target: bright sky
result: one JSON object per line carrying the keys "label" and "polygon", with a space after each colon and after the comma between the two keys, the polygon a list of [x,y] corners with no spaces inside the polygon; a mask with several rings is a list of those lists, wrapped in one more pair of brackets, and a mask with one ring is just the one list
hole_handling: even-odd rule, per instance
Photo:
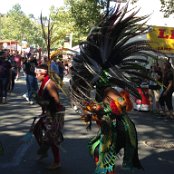
{"label": "bright sky", "polygon": [[5,13],[11,9],[12,9],[13,6],[18,3],[21,5],[21,8],[24,13],[28,15],[28,14],[32,14],[36,17],[39,17],[42,10],[43,15],[48,15],[49,13],[49,9],[53,4],[56,7],[63,5],[63,0],[0,0],[0,13]]}
{"label": "bright sky", "polygon": [[140,7],[140,14],[144,15],[148,15],[151,14],[150,19],[148,22],[149,25],[153,25],[164,26],[172,27],[174,26],[173,21],[174,21],[174,17],[172,15],[168,18],[164,18],[162,12],[160,12],[161,5],[160,0],[139,0],[137,4],[138,7]]}
{"label": "bright sky", "polygon": [[[19,3],[21,5],[22,11],[24,11],[25,14],[34,14],[34,15],[36,18],[40,16],[42,10],[43,15],[49,15],[49,8],[53,5],[56,7],[58,7],[62,5],[64,0],[0,0],[0,13],[5,13],[11,9],[16,3]],[[136,6],[141,8],[140,13],[144,15],[147,14],[152,14],[148,23],[151,24],[155,25],[168,26],[174,26],[173,21],[174,21],[174,17],[170,17],[169,19],[164,19],[162,13],[160,13],[160,0],[138,0],[138,4]]]}

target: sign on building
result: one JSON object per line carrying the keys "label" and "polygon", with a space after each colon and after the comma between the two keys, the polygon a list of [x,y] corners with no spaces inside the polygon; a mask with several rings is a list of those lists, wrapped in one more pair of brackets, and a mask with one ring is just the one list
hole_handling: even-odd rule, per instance
{"label": "sign on building", "polygon": [[147,34],[147,39],[151,41],[150,42],[151,47],[164,53],[174,53],[174,28],[170,27],[164,27],[156,26],[152,26],[152,27],[151,31]]}

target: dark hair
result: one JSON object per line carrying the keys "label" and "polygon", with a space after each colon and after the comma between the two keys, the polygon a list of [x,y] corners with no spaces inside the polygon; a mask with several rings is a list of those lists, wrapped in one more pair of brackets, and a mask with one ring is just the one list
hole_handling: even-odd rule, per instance
{"label": "dark hair", "polygon": [[47,70],[48,72],[48,65],[46,64],[42,64],[38,66],[37,67],[37,68]]}
{"label": "dark hair", "polygon": [[28,59],[31,55],[30,51],[27,55],[27,57]]}
{"label": "dark hair", "polygon": [[165,65],[166,68],[169,69],[171,68],[171,64],[168,62],[166,62]]}
{"label": "dark hair", "polygon": [[3,50],[1,51],[0,52],[0,57],[4,55],[5,53],[5,51]]}

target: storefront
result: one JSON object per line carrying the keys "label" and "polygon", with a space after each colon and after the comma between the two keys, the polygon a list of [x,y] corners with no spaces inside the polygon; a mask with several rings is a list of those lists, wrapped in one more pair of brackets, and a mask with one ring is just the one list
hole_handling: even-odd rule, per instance
{"label": "storefront", "polygon": [[160,57],[158,58],[162,59],[169,58],[172,65],[174,68],[174,29],[173,27],[155,26],[151,26],[151,30],[147,34],[147,38],[150,42],[151,47],[156,50],[160,50],[159,51],[164,54]]}
{"label": "storefront", "polygon": [[10,52],[13,51],[17,50],[18,45],[18,41],[10,40],[0,40],[0,50],[5,49],[11,50],[10,51]]}

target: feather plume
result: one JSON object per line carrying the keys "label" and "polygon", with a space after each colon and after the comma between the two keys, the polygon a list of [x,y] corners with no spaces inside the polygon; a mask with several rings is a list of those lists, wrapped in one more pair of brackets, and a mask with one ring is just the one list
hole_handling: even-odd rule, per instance
{"label": "feather plume", "polygon": [[51,22],[50,16],[48,19],[46,19],[47,26],[45,26],[43,19],[42,13],[41,12],[40,19],[42,30],[43,37],[45,41],[45,43],[47,47],[48,59],[49,59],[47,64],[48,66],[48,72],[50,77],[55,83],[60,90],[66,95],[67,95],[63,88],[62,89],[63,83],[61,79],[57,73],[51,70],[51,61],[54,56],[50,51],[51,51],[51,47],[53,43],[54,42],[56,41],[52,38],[53,26],[54,26]]}
{"label": "feather plume", "polygon": [[[72,77],[71,81],[73,85],[71,88],[71,92],[72,98],[75,98],[77,102],[81,103],[81,99],[86,98],[90,99],[90,90],[95,88],[99,83],[99,81],[103,81],[104,85],[117,86],[126,89],[133,95],[139,98],[140,97],[136,89],[137,85],[138,87],[144,79],[152,79],[149,76],[145,67],[148,63],[149,58],[157,58],[156,53],[158,52],[151,48],[147,40],[144,39],[138,40],[134,37],[141,35],[146,34],[149,28],[146,24],[149,16],[148,15],[139,17],[137,14],[139,10],[135,11],[134,9],[128,11],[128,2],[122,9],[119,5],[111,12],[105,15],[101,22],[97,26],[92,28],[88,36],[86,41],[84,41],[79,44],[80,50],[80,55],[76,56],[73,62]],[[104,81],[103,72],[106,71],[108,75],[104,75],[107,80]],[[78,94],[81,97],[77,97]]]}

